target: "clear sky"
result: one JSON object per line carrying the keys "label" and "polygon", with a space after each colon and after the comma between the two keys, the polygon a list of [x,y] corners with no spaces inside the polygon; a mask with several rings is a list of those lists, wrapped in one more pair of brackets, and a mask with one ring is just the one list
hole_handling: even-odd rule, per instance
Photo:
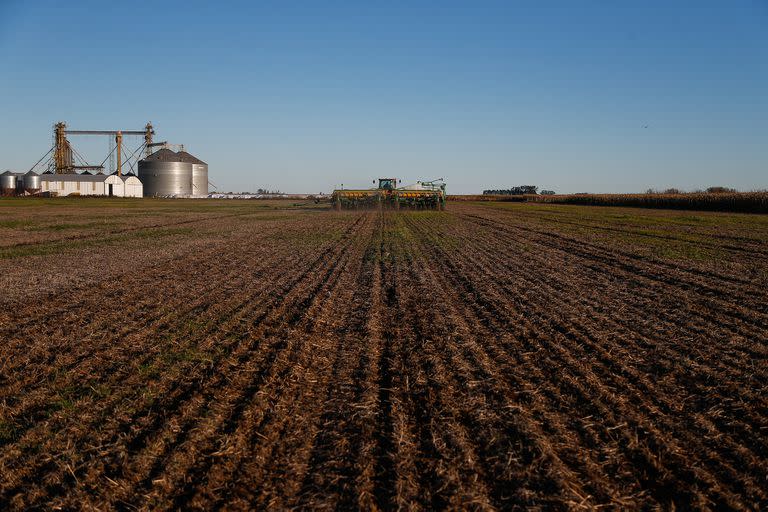
{"label": "clear sky", "polygon": [[[650,187],[696,188],[719,184],[745,189],[768,188],[768,0],[682,1],[393,1],[113,2],[0,0],[0,168],[25,171],[51,147],[51,126],[65,120],[72,129],[137,129],[152,120],[159,139],[185,144],[189,151],[210,164],[210,180],[223,191],[268,188],[294,192],[329,192],[338,184],[366,186],[377,176],[399,176],[406,182],[445,176],[449,192],[468,193],[529,183],[561,192],[638,192]],[[107,141],[72,141],[92,161],[101,161],[107,153]]]}

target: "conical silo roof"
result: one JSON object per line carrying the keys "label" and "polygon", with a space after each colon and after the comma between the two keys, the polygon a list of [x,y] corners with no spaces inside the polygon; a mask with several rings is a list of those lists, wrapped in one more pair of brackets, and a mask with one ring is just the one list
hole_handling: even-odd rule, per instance
{"label": "conical silo roof", "polygon": [[188,162],[194,164],[200,164],[207,165],[206,163],[196,157],[185,151],[180,151],[176,153],[181,162]]}
{"label": "conical silo roof", "polygon": [[161,161],[180,162],[182,161],[175,152],[167,148],[163,148],[159,150],[144,158],[144,160],[149,161]]}

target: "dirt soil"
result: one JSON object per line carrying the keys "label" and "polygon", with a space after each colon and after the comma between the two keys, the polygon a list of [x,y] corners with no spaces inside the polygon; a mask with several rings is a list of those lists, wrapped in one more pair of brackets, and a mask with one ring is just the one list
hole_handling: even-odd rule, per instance
{"label": "dirt soil", "polygon": [[768,220],[767,216],[512,203],[451,203],[447,212],[333,211],[307,203],[240,201],[54,201],[0,201],[0,509],[237,510],[299,508],[324,509],[726,509],[768,509]]}

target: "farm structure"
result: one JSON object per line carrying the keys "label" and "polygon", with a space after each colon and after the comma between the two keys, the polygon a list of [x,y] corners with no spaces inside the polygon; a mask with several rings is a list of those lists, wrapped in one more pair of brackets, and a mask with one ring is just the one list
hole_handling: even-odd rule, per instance
{"label": "farm structure", "polygon": [[[526,203],[454,203],[448,211],[374,209],[335,212],[309,201],[80,200],[64,198],[55,201],[20,199],[0,203],[0,510],[264,510],[268,509],[463,510],[763,510],[768,508],[768,216]],[[120,315],[99,313],[117,303]],[[127,261],[143,262],[139,273]]]}
{"label": "farm structure", "polygon": [[[54,125],[53,145],[24,176],[8,172],[0,174],[0,195],[35,195],[41,192],[46,196],[103,195],[117,197],[208,197],[208,164],[184,150],[184,145],[164,142],[154,142],[154,127],[148,122],[143,130],[70,130],[64,122],[59,122]],[[88,162],[69,140],[71,136],[85,137],[90,136],[108,136],[109,151],[101,163]],[[132,152],[125,148],[125,138],[140,137],[142,142]],[[104,171],[108,160],[114,172]],[[42,171],[42,179],[35,170]],[[36,182],[43,187],[35,187]]]}
{"label": "farm structure", "polygon": [[138,175],[144,186],[144,196],[149,197],[205,197],[208,193],[208,167],[206,163],[183,150],[176,152],[166,147],[151,154],[138,162]]}
{"label": "farm structure", "polygon": [[119,176],[115,174],[111,175],[97,174],[93,175],[87,174],[44,174],[40,176],[41,186],[40,191],[58,196],[68,196],[72,195],[89,196],[128,197],[134,198],[143,196],[143,186],[140,180],[134,175],[127,175]]}
{"label": "farm structure", "polygon": [[33,195],[39,193],[41,185],[40,177],[37,173],[30,171],[26,173],[15,173],[11,171],[5,171],[0,176],[0,195],[5,196],[28,195]]}

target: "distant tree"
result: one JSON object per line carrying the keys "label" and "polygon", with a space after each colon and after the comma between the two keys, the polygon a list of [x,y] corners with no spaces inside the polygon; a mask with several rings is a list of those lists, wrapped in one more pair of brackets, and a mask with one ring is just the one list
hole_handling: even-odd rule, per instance
{"label": "distant tree", "polygon": [[538,187],[530,185],[524,185],[512,187],[508,189],[491,189],[483,191],[483,195],[517,195],[532,194],[536,194]]}
{"label": "distant tree", "polygon": [[551,190],[543,190],[539,193],[542,195],[554,195],[556,194],[555,191]]}
{"label": "distant tree", "polygon": [[726,187],[718,186],[714,187],[708,187],[706,190],[707,193],[730,193],[737,192],[735,189]]}
{"label": "distant tree", "polygon": [[669,188],[664,191],[664,194],[680,194],[681,192],[679,189],[675,188]]}

